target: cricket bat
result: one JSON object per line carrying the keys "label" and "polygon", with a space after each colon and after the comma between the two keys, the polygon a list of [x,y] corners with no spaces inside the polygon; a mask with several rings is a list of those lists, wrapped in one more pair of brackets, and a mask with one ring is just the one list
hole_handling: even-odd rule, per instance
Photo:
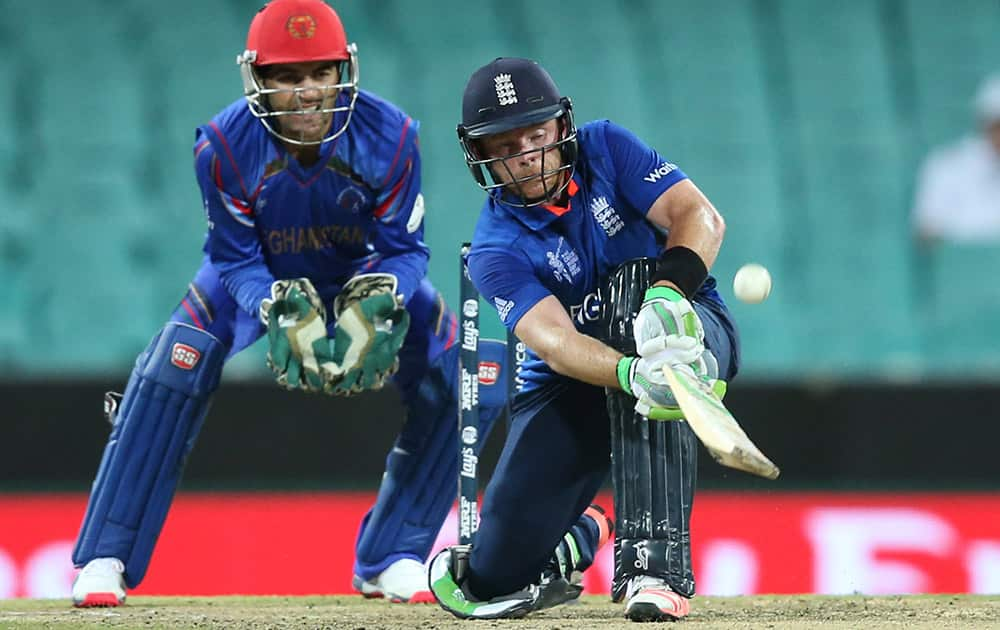
{"label": "cricket bat", "polygon": [[769,479],[778,478],[780,469],[766,457],[749,438],[722,402],[706,384],[687,371],[669,365],[663,367],[663,373],[688,424],[715,460],[720,464]]}

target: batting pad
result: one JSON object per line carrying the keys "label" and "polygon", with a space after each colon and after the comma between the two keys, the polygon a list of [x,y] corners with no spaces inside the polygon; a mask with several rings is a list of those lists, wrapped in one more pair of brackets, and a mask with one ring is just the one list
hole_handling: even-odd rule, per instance
{"label": "batting pad", "polygon": [[181,475],[186,456],[190,452],[208,409],[210,397],[218,385],[227,349],[217,338],[202,330],[184,323],[172,322],[167,324],[138,358],[128,384],[97,473],[72,559],[77,567],[99,557],[116,557],[124,562],[126,586],[133,588],[142,581]]}
{"label": "batting pad", "polygon": [[[629,578],[636,575],[653,575],[664,578],[675,592],[688,597],[693,595],[695,586],[690,553],[690,521],[697,463],[697,439],[685,422],[650,420],[634,411],[635,398],[619,390],[607,390],[607,402],[611,428],[611,467],[617,525],[615,545],[615,571],[611,594],[616,601],[623,598]],[[602,293],[603,322],[605,327],[604,341],[625,354],[634,355],[633,322],[656,267],[656,259],[645,258],[623,262],[611,275]]]}

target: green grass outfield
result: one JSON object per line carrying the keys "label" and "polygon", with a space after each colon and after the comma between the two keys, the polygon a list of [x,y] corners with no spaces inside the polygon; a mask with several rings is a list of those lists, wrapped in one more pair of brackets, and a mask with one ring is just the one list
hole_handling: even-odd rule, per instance
{"label": "green grass outfield", "polygon": [[[498,628],[545,630],[593,629],[614,630],[637,627],[623,618],[621,604],[613,604],[604,596],[584,596],[581,602],[537,613],[522,620],[464,621],[453,618],[435,605],[393,605],[381,600],[366,600],[358,596],[273,597],[131,597],[127,606],[110,609],[73,609],[67,600],[0,600],[0,628],[59,628],[140,628],[145,630],[185,628],[253,628],[310,629],[327,628],[367,630],[412,628],[482,630]],[[875,597],[857,596],[807,596],[697,597],[693,602],[692,613],[681,627],[724,630],[752,628],[783,630],[814,628],[829,629],[896,628],[919,630],[1000,628],[1000,597],[959,595]]]}

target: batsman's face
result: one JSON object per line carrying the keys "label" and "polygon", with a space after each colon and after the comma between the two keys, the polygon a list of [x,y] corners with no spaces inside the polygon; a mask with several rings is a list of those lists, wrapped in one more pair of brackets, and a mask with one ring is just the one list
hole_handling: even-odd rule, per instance
{"label": "batsman's face", "polygon": [[264,88],[282,90],[268,95],[270,110],[277,112],[296,112],[278,117],[281,130],[284,135],[304,141],[317,141],[322,139],[330,128],[333,112],[322,112],[318,110],[333,108],[339,91],[336,87],[340,79],[338,62],[332,61],[313,62],[275,65],[270,67],[264,80]]}
{"label": "batsman's face", "polygon": [[543,196],[546,190],[558,189],[561,173],[554,172],[563,164],[559,150],[552,148],[541,150],[547,145],[551,145],[559,140],[560,128],[557,120],[553,119],[540,124],[517,128],[506,132],[484,137],[479,143],[484,158],[503,159],[490,167],[497,180],[505,184],[509,192],[528,199],[534,199]]}

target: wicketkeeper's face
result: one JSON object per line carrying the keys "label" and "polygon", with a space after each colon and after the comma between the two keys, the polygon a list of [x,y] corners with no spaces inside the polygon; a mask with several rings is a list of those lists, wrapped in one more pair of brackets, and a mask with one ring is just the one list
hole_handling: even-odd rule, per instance
{"label": "wicketkeeper's face", "polygon": [[340,81],[339,63],[334,61],[322,61],[292,64],[281,64],[268,67],[263,82],[265,89],[277,90],[267,96],[270,110],[274,112],[289,112],[277,118],[283,135],[307,142],[321,140],[329,130],[332,120],[334,103],[339,92],[338,85]]}
{"label": "wicketkeeper's face", "polygon": [[559,169],[562,165],[561,153],[555,145],[560,138],[560,125],[556,118],[540,124],[517,128],[509,131],[484,137],[478,143],[483,158],[501,160],[490,165],[491,171],[498,182],[502,182],[509,193],[525,199],[541,198],[546,192],[559,189],[560,179],[563,175]]}

